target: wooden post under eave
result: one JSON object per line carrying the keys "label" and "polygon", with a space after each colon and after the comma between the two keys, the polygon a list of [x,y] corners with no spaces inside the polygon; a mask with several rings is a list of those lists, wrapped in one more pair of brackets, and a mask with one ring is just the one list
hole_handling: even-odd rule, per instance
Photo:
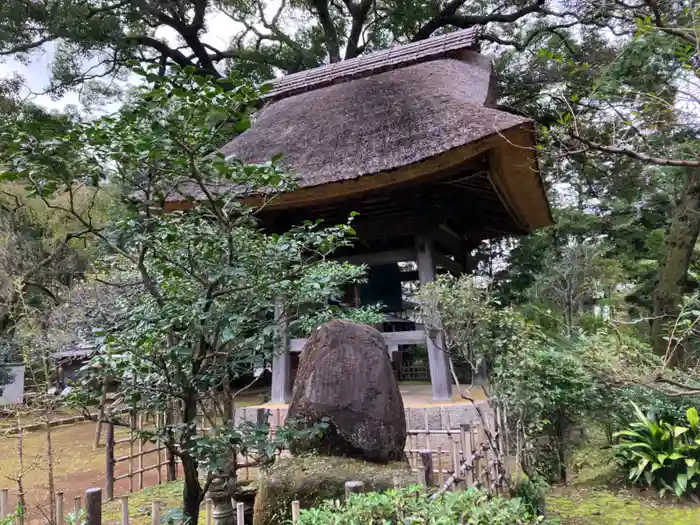
{"label": "wooden post under eave", "polygon": [[[434,338],[429,333],[426,337],[433,401],[449,401],[452,397],[452,383],[449,370],[449,357],[440,336]],[[435,249],[433,240],[430,236],[423,234],[416,234],[416,260],[418,268],[420,285],[422,286],[435,280],[436,271],[435,266]]]}
{"label": "wooden post under eave", "polygon": [[275,403],[288,403],[291,399],[292,386],[291,373],[291,355],[289,351],[289,344],[288,323],[286,319],[283,319],[284,314],[284,306],[280,299],[275,302],[275,317],[280,331],[275,348],[275,353],[273,357],[272,370],[271,402]]}

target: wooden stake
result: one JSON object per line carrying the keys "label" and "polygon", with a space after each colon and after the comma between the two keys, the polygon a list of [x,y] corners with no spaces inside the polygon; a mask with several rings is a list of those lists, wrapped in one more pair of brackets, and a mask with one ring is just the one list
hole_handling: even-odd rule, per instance
{"label": "wooden stake", "polygon": [[60,491],[56,493],[56,525],[64,525],[64,491]]}
{"label": "wooden stake", "polygon": [[105,448],[106,466],[105,474],[106,486],[106,496],[108,500],[112,500],[114,496],[114,469],[115,465],[114,460],[114,449],[115,445],[114,432],[114,425],[111,423],[106,423],[106,431],[105,440],[106,444]]}
{"label": "wooden stake", "polygon": [[160,525],[161,519],[161,506],[159,500],[152,500],[151,525]]}
{"label": "wooden stake", "polygon": [[[452,469],[453,473],[459,477],[459,474],[461,462],[458,445],[456,440],[452,438],[451,444]],[[459,480],[454,484],[456,489]]]}
{"label": "wooden stake", "polygon": [[0,519],[6,518],[9,512],[9,489],[0,489]]}
{"label": "wooden stake", "polygon": [[213,523],[213,503],[211,499],[212,498],[207,498],[206,503],[206,525],[212,525]]}
{"label": "wooden stake", "polygon": [[420,453],[421,463],[418,469],[422,469],[424,473],[425,485],[426,487],[430,487],[434,486],[434,478],[433,467],[432,450],[425,450]]}
{"label": "wooden stake", "polygon": [[[157,452],[157,482],[159,485],[162,484],[162,443],[158,439],[155,443]],[[162,423],[163,417],[161,413],[156,413],[156,424],[156,430],[162,428]]]}
{"label": "wooden stake", "polygon": [[143,470],[144,466],[144,457],[143,453],[144,449],[144,441],[141,433],[144,428],[144,421],[143,414],[139,412],[138,417],[138,426],[139,432],[138,451],[139,455],[138,460],[138,468],[139,472],[138,476],[138,484],[139,490],[143,490],[144,476]]}
{"label": "wooden stake", "polygon": [[134,444],[134,429],[136,426],[136,414],[132,411],[130,415],[129,445],[128,478],[129,482],[129,491],[130,493],[134,492],[133,479],[133,466]]}
{"label": "wooden stake", "polygon": [[129,525],[129,502],[128,504],[129,496],[123,496],[119,499],[121,499],[121,515],[122,525]]}
{"label": "wooden stake", "polygon": [[240,502],[238,503],[237,504],[237,525],[245,525],[245,520],[244,516],[245,512],[245,507],[244,503]]}
{"label": "wooden stake", "polygon": [[86,520],[85,525],[102,525],[102,494],[100,488],[93,488],[86,490],[85,495]]}
{"label": "wooden stake", "polygon": [[474,468],[473,451],[471,439],[471,427],[468,423],[461,425],[461,432],[462,448],[464,460],[469,462],[469,467],[464,474],[464,481],[466,488],[472,487],[474,484]]}
{"label": "wooden stake", "polygon": [[82,509],[81,497],[79,496],[75,496],[74,499],[74,514],[75,516],[79,516]]}
{"label": "wooden stake", "polygon": [[345,484],[345,497],[347,502],[352,494],[356,494],[364,492],[364,483],[360,481],[347,481]]}
{"label": "wooden stake", "polygon": [[293,501],[292,504],[292,524],[296,524],[299,518],[300,510],[300,506],[299,501]]}

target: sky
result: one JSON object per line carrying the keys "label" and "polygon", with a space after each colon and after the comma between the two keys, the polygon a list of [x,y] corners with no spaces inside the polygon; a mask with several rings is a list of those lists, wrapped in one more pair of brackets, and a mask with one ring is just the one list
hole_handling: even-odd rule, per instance
{"label": "sky", "polygon": [[[30,61],[24,64],[12,57],[0,57],[0,78],[10,78],[16,73],[20,74],[25,80],[26,88],[23,93],[24,96],[31,96],[34,102],[50,109],[60,111],[69,106],[76,106],[82,110],[84,107],[77,92],[71,92],[57,100],[47,95],[32,96],[31,93],[40,93],[45,90],[49,82],[51,67],[56,47],[55,43],[48,43],[30,56]],[[228,45],[230,37],[243,27],[221,13],[216,13],[207,17],[207,30],[203,37],[203,41],[220,49],[225,49]],[[170,42],[175,39],[175,33],[160,29],[155,35]],[[108,108],[108,110],[116,109],[115,105]]]}

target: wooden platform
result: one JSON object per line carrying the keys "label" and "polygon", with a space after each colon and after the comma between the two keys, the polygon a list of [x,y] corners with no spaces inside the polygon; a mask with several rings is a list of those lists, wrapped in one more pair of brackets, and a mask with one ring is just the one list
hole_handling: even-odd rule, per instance
{"label": "wooden platform", "polygon": [[[430,381],[407,381],[403,382],[399,382],[399,388],[406,408],[420,408],[432,406],[444,406],[464,404],[472,404],[469,400],[461,398],[455,386],[451,401],[433,401]],[[483,388],[479,385],[475,385],[470,389],[467,387],[462,387],[463,392],[475,401],[481,401],[487,399],[487,395]],[[246,403],[246,408],[288,408],[287,404],[281,403],[265,402],[267,403],[251,404]],[[258,391],[256,395],[262,395]]]}

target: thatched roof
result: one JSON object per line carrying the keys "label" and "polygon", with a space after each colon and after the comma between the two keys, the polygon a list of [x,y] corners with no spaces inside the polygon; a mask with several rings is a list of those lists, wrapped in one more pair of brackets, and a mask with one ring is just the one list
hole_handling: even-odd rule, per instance
{"label": "thatched roof", "polygon": [[[227,158],[236,158],[247,163],[261,163],[281,154],[283,166],[298,178],[299,190],[280,196],[265,208],[267,214],[286,213],[288,221],[297,218],[292,208],[325,217],[323,206],[340,209],[340,199],[347,203],[371,191],[371,199],[379,202],[378,191],[394,202],[392,191],[404,191],[407,184],[427,190],[429,185],[449,181],[453,188],[458,184],[464,191],[459,204],[453,203],[452,208],[468,208],[473,214],[455,219],[471,238],[485,238],[495,232],[526,232],[553,222],[538,170],[533,124],[528,119],[495,109],[494,81],[491,60],[474,51],[474,31],[466,30],[277,79],[267,97],[267,104],[255,118],[252,127],[220,149]],[[200,189],[185,182],[167,199],[173,208],[188,200],[204,198]],[[213,193],[238,192],[236,188],[213,184],[210,189]],[[481,221],[483,230],[472,231]]]}
{"label": "thatched roof", "polygon": [[492,101],[490,62],[481,55],[472,52],[462,60],[443,59],[415,65],[318,89],[274,102],[262,111],[250,129],[223,147],[221,151],[228,157],[237,157],[248,163],[260,163],[281,152],[284,165],[299,177],[299,187],[309,187],[355,178],[412,164],[524,123],[527,119],[483,106]]}
{"label": "thatched roof", "polygon": [[264,96],[268,100],[276,100],[304,92],[355,79],[374,75],[387,71],[418,63],[441,58],[455,58],[462,51],[473,48],[476,43],[476,28],[470,28],[465,30],[455,32],[379,51],[340,62],[285,76],[275,80],[272,89]]}

